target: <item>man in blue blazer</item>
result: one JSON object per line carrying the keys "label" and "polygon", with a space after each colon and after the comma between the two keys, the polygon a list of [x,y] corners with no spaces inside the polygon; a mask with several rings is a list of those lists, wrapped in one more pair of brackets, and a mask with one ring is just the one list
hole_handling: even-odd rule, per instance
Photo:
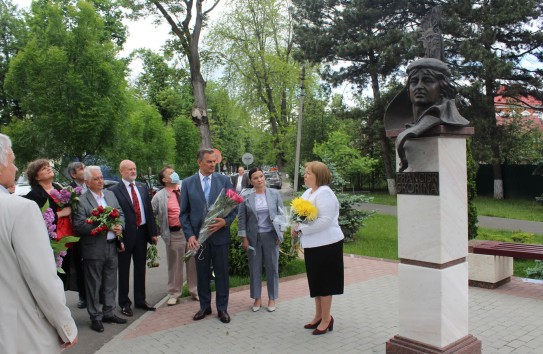
{"label": "man in blue blazer", "polygon": [[133,312],[131,308],[132,303],[129,297],[130,271],[130,264],[133,259],[134,299],[135,307],[148,311],[155,311],[155,307],[147,303],[145,286],[146,278],[146,265],[147,243],[156,245],[158,238],[158,234],[148,189],[145,183],[136,182],[137,172],[136,164],[129,160],[122,160],[119,169],[122,179],[119,183],[110,189],[115,195],[122,209],[125,219],[125,227],[123,231],[123,240],[125,247],[125,252],[119,253],[118,266],[118,301],[122,314],[126,316],[132,316]]}
{"label": "man in blue blazer", "polygon": [[[237,214],[237,207],[225,218],[217,218],[215,223],[210,226],[211,235],[196,254],[196,265],[198,281],[197,285],[200,302],[200,310],[192,317],[196,321],[202,319],[211,313],[211,265],[215,274],[216,296],[216,305],[219,319],[224,323],[230,323],[230,317],[227,311],[229,293],[228,260],[230,237],[230,226]],[[183,181],[181,196],[181,202],[180,219],[189,249],[198,250],[200,246],[198,236],[209,206],[213,204],[223,189],[233,189],[230,178],[214,172],[217,161],[214,149],[201,149],[198,154],[199,172]]]}

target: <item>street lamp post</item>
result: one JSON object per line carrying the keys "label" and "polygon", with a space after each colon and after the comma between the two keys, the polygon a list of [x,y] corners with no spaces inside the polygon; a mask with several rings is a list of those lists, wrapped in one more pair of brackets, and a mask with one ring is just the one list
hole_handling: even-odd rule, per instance
{"label": "street lamp post", "polygon": [[293,193],[298,191],[298,186],[299,175],[300,155],[301,137],[302,125],[302,119],[304,106],[305,90],[305,66],[303,64],[300,79],[301,79],[300,94],[299,117],[298,116],[297,135],[296,147],[295,160],[295,165],[294,180]]}

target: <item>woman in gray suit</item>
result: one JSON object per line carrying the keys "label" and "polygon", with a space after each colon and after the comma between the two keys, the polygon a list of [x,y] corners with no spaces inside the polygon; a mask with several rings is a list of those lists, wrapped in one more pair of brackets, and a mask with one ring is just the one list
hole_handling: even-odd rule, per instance
{"label": "woman in gray suit", "polygon": [[256,166],[249,171],[249,179],[254,188],[254,192],[249,194],[243,203],[239,205],[238,218],[238,236],[242,238],[242,246],[248,253],[248,258],[250,273],[250,296],[254,299],[253,312],[259,311],[261,307],[262,265],[265,264],[268,295],[268,303],[267,310],[272,313],[276,308],[275,301],[278,297],[278,273],[279,245],[283,240],[283,235],[278,223],[272,221],[279,215],[283,215],[283,204],[279,191],[267,188],[263,171]]}

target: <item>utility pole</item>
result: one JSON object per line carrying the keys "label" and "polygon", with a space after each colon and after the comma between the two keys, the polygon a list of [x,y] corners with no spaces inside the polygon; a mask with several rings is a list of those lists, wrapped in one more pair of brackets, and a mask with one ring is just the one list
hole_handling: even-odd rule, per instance
{"label": "utility pole", "polygon": [[304,107],[305,89],[305,65],[303,65],[302,68],[300,79],[301,80],[300,93],[299,115],[298,119],[297,132],[296,151],[295,156],[295,165],[294,180],[293,193],[298,191],[299,170],[300,160],[301,133],[302,129],[302,120]]}

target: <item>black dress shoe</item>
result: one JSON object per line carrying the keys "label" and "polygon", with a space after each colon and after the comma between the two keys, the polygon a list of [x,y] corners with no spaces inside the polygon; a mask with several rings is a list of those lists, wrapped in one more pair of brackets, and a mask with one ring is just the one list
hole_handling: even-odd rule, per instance
{"label": "black dress shoe", "polygon": [[212,313],[211,308],[207,308],[205,309],[201,309],[193,316],[193,320],[197,321],[202,319],[206,317],[208,315]]}
{"label": "black dress shoe", "polygon": [[102,321],[98,320],[91,320],[91,329],[97,332],[102,332],[104,331],[104,327],[103,326]]}
{"label": "black dress shoe", "polygon": [[133,316],[133,312],[130,306],[131,305],[126,305],[126,306],[121,308],[121,314],[125,315],[126,316],[131,317]]}
{"label": "black dress shoe", "polygon": [[230,317],[227,311],[223,311],[219,310],[218,312],[218,316],[221,322],[225,323],[229,323],[230,321]]}
{"label": "black dress shoe", "polygon": [[103,316],[102,322],[109,323],[123,324],[127,323],[127,320],[119,317],[114,314],[112,316],[104,317]]}
{"label": "black dress shoe", "polygon": [[142,309],[148,311],[154,311],[157,309],[153,306],[152,306],[146,302],[143,303],[135,305],[136,308]]}
{"label": "black dress shoe", "polygon": [[86,300],[80,299],[77,304],[77,308],[82,309],[86,308],[87,306]]}

